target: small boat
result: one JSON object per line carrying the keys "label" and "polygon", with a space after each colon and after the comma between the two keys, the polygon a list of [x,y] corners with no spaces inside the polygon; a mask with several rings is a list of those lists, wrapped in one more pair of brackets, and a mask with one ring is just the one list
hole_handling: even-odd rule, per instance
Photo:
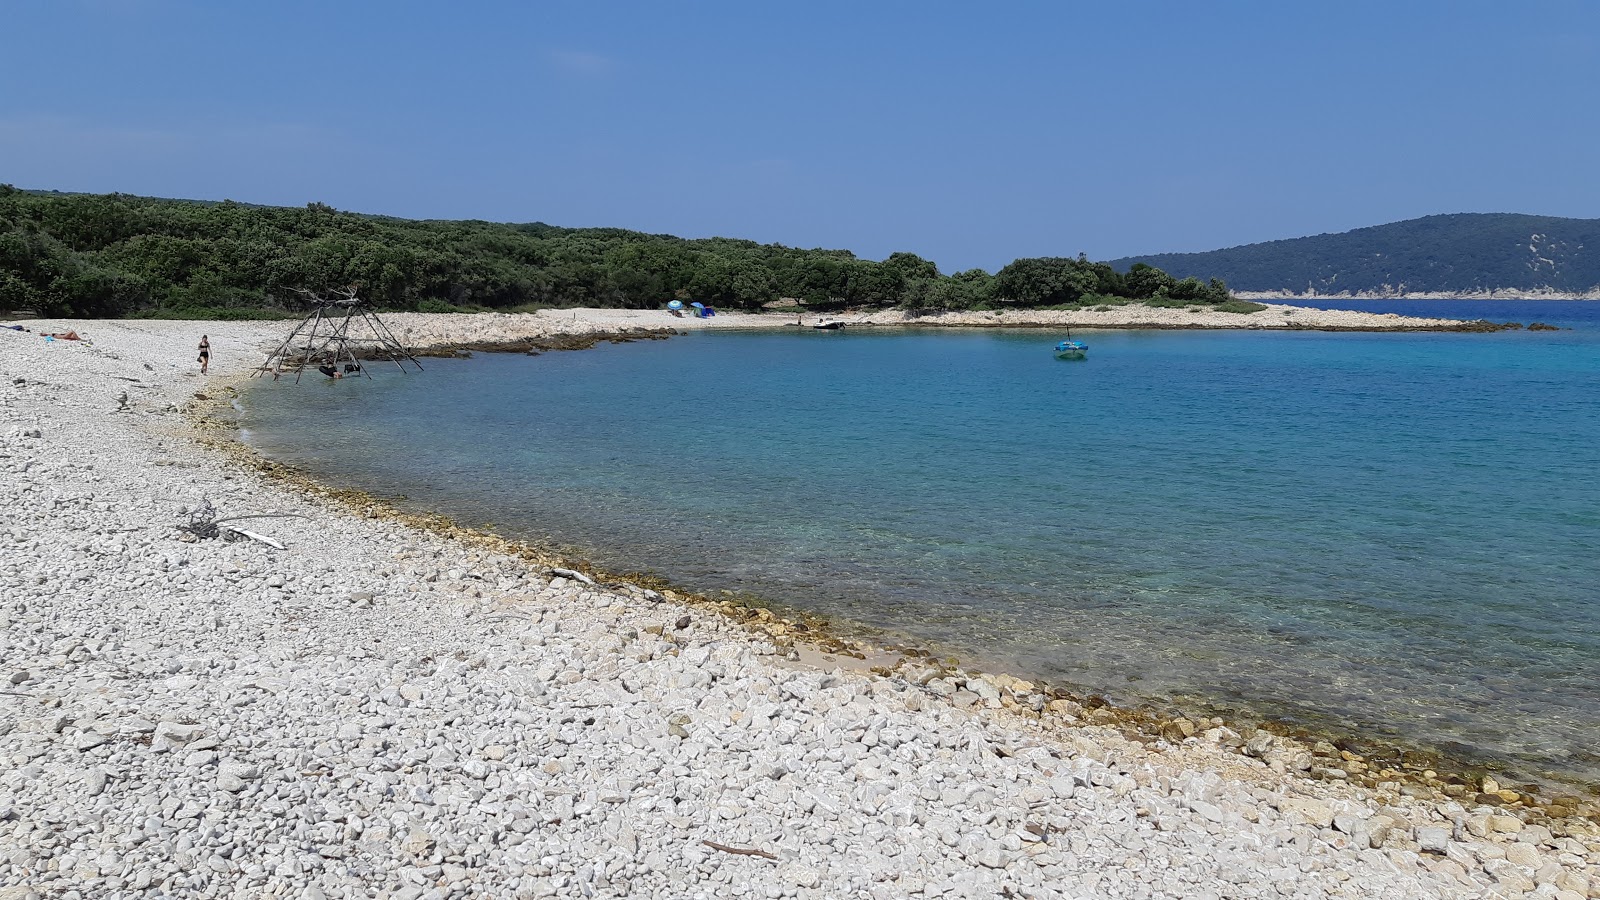
{"label": "small boat", "polygon": [[1057,359],[1064,359],[1081,360],[1086,358],[1087,346],[1084,342],[1069,340],[1064,340],[1055,345],[1054,352]]}
{"label": "small boat", "polygon": [[838,330],[843,328],[845,323],[841,321],[829,321],[825,320],[814,323],[809,327],[819,330]]}

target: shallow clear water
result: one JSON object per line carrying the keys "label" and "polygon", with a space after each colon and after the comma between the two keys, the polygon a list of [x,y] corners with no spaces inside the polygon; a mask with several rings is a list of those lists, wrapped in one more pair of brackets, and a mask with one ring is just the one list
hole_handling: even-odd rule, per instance
{"label": "shallow clear water", "polygon": [[245,400],[250,440],[269,454],[327,477],[512,534],[571,546],[610,570],[648,570],[701,590],[742,590],[859,623],[986,663],[1131,700],[1152,697],[1431,744],[1571,781],[1600,778],[1600,334],[1600,305],[1566,305],[1565,320],[1546,309],[1485,316],[1572,325],[1573,331],[1484,334],[1414,334],[1121,331],[1076,333],[1091,348],[1086,362],[1053,359],[1054,331],[860,331],[700,334],[568,353],[428,361],[425,375],[263,384]]}

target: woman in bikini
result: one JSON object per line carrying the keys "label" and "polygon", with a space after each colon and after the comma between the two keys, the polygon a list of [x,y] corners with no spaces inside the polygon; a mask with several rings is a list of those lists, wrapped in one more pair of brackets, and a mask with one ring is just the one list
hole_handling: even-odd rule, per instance
{"label": "woman in bikini", "polygon": [[202,375],[207,374],[210,354],[210,346],[207,334],[202,336],[198,348],[199,354],[198,361],[200,365],[200,371]]}

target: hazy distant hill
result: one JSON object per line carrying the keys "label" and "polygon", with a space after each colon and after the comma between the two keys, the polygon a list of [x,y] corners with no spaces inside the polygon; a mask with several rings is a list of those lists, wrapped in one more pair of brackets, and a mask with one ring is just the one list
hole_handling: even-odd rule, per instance
{"label": "hazy distant hill", "polygon": [[1110,261],[1121,270],[1140,261],[1162,269],[1176,277],[1221,278],[1235,291],[1279,291],[1316,294],[1359,293],[1390,294],[1430,292],[1462,294],[1495,291],[1552,291],[1600,295],[1600,219],[1580,219],[1511,214],[1455,214],[1432,216],[1334,234],[1274,241],[1199,253],[1141,255]]}

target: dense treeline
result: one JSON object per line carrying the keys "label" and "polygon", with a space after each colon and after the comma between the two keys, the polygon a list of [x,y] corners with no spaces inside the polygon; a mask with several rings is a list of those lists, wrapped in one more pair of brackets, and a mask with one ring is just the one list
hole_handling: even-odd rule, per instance
{"label": "dense treeline", "polygon": [[316,202],[304,208],[255,207],[227,201],[215,204],[110,195],[39,194],[0,184],[0,309],[31,309],[50,316],[243,316],[296,308],[296,290],[359,284],[364,297],[386,308],[435,311],[575,306],[650,308],[676,299],[749,310],[782,298],[795,298],[813,308],[900,306],[912,310],[985,308],[1005,304],[1039,307],[1143,301],[1171,305],[1234,303],[1222,282],[1179,281],[1144,265],[1125,273],[1083,258],[1020,259],[993,275],[977,269],[946,276],[914,253],[895,253],[881,263],[857,258],[848,251],[795,248],[722,238],[692,240],[613,229],[567,229],[538,223],[516,225],[469,221],[416,221],[341,212]]}
{"label": "dense treeline", "polygon": [[1178,275],[1222,278],[1237,290],[1310,292],[1327,294],[1424,292],[1467,293],[1495,290],[1548,290],[1594,294],[1600,284],[1600,219],[1578,219],[1511,214],[1455,214],[1432,216],[1340,233],[1269,242],[1200,253],[1148,255],[1113,261],[1113,266],[1144,262]]}

